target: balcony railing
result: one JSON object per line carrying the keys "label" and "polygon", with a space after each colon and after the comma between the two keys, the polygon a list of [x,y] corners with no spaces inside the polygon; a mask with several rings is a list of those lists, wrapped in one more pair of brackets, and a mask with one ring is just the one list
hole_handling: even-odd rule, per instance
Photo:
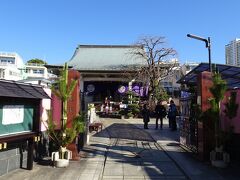
{"label": "balcony railing", "polygon": [[1,62],[0,60],[0,65],[5,66],[15,66],[17,65],[12,63],[6,62]]}
{"label": "balcony railing", "polygon": [[44,67],[45,64],[33,63],[26,63],[26,66],[33,66]]}

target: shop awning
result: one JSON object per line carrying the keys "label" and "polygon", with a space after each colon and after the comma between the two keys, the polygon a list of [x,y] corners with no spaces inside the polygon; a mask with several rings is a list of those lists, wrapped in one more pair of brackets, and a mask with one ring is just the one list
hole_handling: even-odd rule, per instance
{"label": "shop awning", "polygon": [[[229,88],[240,88],[240,68],[239,66],[235,66],[222,64],[213,64],[214,68],[212,69],[215,69],[220,73],[222,78],[226,81]],[[177,83],[184,84],[192,85],[196,85],[197,81],[197,75],[202,72],[205,71],[209,71],[209,64],[207,63],[200,63],[200,64],[187,74],[177,81]]]}

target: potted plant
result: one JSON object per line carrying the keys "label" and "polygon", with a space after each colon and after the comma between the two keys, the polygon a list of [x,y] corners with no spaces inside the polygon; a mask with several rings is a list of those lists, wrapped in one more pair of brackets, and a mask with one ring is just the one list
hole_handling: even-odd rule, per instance
{"label": "potted plant", "polygon": [[51,113],[49,113],[48,130],[47,130],[50,138],[55,144],[57,146],[58,150],[57,152],[53,152],[52,157],[53,162],[54,160],[54,165],[60,167],[66,167],[68,164],[71,157],[71,151],[67,150],[67,145],[68,145],[73,142],[73,141],[81,130],[82,130],[82,118],[84,118],[84,115],[80,115],[76,117],[73,121],[71,129],[66,126],[67,122],[67,102],[71,96],[74,89],[77,83],[77,80],[71,80],[70,84],[69,82],[68,84],[68,67],[66,62],[61,72],[61,74],[57,82],[53,85],[51,89],[53,94],[55,94],[61,101],[62,105],[61,122],[61,126],[60,130],[56,130],[56,126],[54,123],[52,119]]}
{"label": "potted plant", "polygon": [[57,151],[52,153],[52,160],[54,164],[54,166],[59,167],[64,167],[68,166],[69,162],[69,160],[72,156],[72,152],[68,149],[69,145],[75,140],[78,136],[83,134],[85,130],[85,115],[83,114],[78,115],[73,119],[71,128],[65,128],[64,130],[60,129],[61,130],[56,130],[56,124],[54,123],[50,113],[49,114],[48,127],[47,131],[51,140],[52,140],[54,144],[57,149]]}
{"label": "potted plant", "polygon": [[224,81],[219,73],[214,73],[212,78],[213,84],[211,88],[210,87],[210,91],[213,97],[209,99],[211,106],[208,112],[214,122],[215,145],[215,149],[210,152],[210,159],[213,166],[220,167],[226,167],[226,166],[229,161],[229,155],[225,152],[223,150],[223,138],[221,135],[221,125],[220,108],[221,110],[220,104],[221,100],[223,100],[227,87],[226,81]]}

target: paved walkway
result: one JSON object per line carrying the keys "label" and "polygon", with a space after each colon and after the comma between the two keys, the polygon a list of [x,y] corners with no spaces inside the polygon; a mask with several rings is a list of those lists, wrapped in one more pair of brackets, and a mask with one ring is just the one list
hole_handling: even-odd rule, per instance
{"label": "paved walkway", "polygon": [[[102,177],[103,180],[118,179],[168,179],[188,179],[181,170],[172,159],[167,156],[167,155],[159,146],[154,140],[150,134],[125,120],[116,120],[102,119],[102,121],[107,128],[102,132],[107,131],[111,139],[111,144],[106,154],[106,159],[103,170]],[[101,136],[101,133],[99,133],[94,136]]]}
{"label": "paved walkway", "polygon": [[[169,130],[167,121],[165,118],[164,123],[163,129],[155,130],[155,120],[151,118],[150,127],[147,131],[153,138],[157,143],[167,154],[181,169],[187,177],[187,178],[195,180],[202,179],[218,179],[235,180],[240,179],[240,164],[230,164],[226,169],[216,168],[212,167],[209,162],[202,162],[198,161],[195,157],[181,147],[179,143],[179,131],[173,131]],[[144,128],[142,122],[138,119],[127,119],[128,122],[135,125],[140,128]]]}
{"label": "paved walkway", "polygon": [[81,157],[80,161],[70,161],[69,167],[65,168],[55,168],[50,165],[50,160],[42,161],[41,164],[34,164],[33,170],[29,171],[30,170],[19,169],[9,173],[6,175],[0,177],[0,180],[97,180],[101,179],[102,171],[104,166],[105,158],[105,153],[107,149],[110,144],[110,139],[108,138],[108,134],[104,133],[107,131],[102,131],[101,133],[104,137],[96,137],[92,136],[90,139],[90,145],[85,146],[83,151],[80,152]]}
{"label": "paved walkway", "polygon": [[151,120],[148,131],[143,129],[143,124],[141,119],[128,119],[124,120],[116,119],[107,119],[100,119],[104,124],[104,129],[100,132],[92,134],[90,138],[90,144],[84,147],[84,149],[81,153],[82,157],[80,161],[71,161],[69,168],[54,168],[47,163],[44,165],[35,164],[33,170],[31,171],[20,169],[0,177],[0,180],[5,179],[17,180],[28,179],[45,180],[66,179],[77,180],[82,179],[91,180],[129,179],[127,180],[140,179],[204,179],[239,179],[240,173],[236,168],[236,166],[221,170],[214,168],[207,163],[203,163],[196,160],[179,146],[179,131],[170,131],[167,126],[167,121],[164,121],[164,126],[162,130],[155,130],[154,119]]}

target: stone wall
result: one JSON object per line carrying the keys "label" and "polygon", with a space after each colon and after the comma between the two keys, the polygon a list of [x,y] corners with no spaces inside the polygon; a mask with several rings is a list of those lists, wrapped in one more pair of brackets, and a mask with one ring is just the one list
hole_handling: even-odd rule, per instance
{"label": "stone wall", "polygon": [[26,169],[27,167],[27,156],[26,143],[22,144],[8,144],[8,148],[5,150],[0,150],[0,176],[1,176],[10,172],[11,171],[21,168]]}

